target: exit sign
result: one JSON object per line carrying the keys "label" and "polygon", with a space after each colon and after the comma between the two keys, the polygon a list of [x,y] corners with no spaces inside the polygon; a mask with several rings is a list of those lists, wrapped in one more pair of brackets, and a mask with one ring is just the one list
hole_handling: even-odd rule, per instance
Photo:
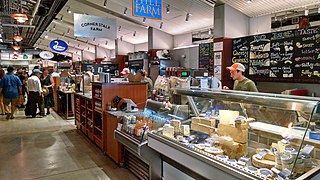
{"label": "exit sign", "polygon": [[144,17],[154,19],[162,19],[162,0],[132,0],[132,7],[133,5],[132,11],[132,15],[138,17]]}

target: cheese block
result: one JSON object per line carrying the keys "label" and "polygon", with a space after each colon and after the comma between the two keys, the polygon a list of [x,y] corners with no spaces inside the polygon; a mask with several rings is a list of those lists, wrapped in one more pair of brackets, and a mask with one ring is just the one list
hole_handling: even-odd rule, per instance
{"label": "cheese block", "polygon": [[200,119],[200,124],[202,124],[210,126],[215,127],[215,121],[217,120],[213,119]]}
{"label": "cheese block", "polygon": [[261,168],[266,168],[270,169],[272,168],[277,164],[273,161],[266,160],[264,159],[260,160],[256,157],[259,155],[256,154],[252,156],[252,162],[254,166]]}
{"label": "cheese block", "polygon": [[284,152],[285,150],[285,148],[289,147],[289,144],[282,143],[281,141],[278,141],[278,151],[280,152]]}
{"label": "cheese block", "polygon": [[179,120],[174,119],[172,120],[171,121],[171,126],[175,127],[174,128],[174,132],[176,133],[179,133],[180,131],[181,121]]}
{"label": "cheese block", "polygon": [[166,136],[170,138],[174,138],[174,127],[172,126],[164,126],[163,129],[162,133],[165,137]]}
{"label": "cheese block", "polygon": [[245,144],[234,142],[232,138],[227,136],[221,136],[220,138],[219,136],[219,141],[222,148],[224,152],[224,154],[228,155],[231,159],[239,158],[246,155],[247,153],[247,144]]}
{"label": "cheese block", "polygon": [[257,155],[258,154],[262,151],[267,151],[267,155],[266,153],[263,158],[264,159],[272,161],[275,161],[275,154],[269,150],[268,149],[258,148],[256,151]]}
{"label": "cheese block", "polygon": [[219,123],[218,126],[218,135],[221,136],[230,136],[235,142],[242,143],[247,143],[248,141],[248,131],[247,129],[237,128],[232,125],[227,124],[223,124]]}
{"label": "cheese block", "polygon": [[201,124],[193,123],[191,123],[191,130],[197,131],[202,133],[211,135],[212,134],[216,131],[215,130],[213,127]]}
{"label": "cheese block", "polygon": [[181,125],[180,130],[180,134],[181,132],[183,136],[190,136],[190,126],[188,125]]}
{"label": "cheese block", "polygon": [[191,120],[192,123],[200,123],[200,119],[204,119],[204,117],[192,117]]}

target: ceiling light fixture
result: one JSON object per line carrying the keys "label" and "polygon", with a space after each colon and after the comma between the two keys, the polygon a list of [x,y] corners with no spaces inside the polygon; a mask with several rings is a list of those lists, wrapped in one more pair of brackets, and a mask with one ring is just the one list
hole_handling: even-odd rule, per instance
{"label": "ceiling light fixture", "polygon": [[186,15],[185,22],[188,22],[190,17],[190,14],[188,12]]}
{"label": "ceiling light fixture", "polygon": [[163,27],[163,22],[161,22],[160,25],[160,29],[164,28]]}
{"label": "ceiling light fixture", "polygon": [[104,2],[103,6],[106,7],[107,5],[107,0],[104,0]]}
{"label": "ceiling light fixture", "polygon": [[213,34],[212,33],[212,29],[210,28],[208,32],[209,35]]}
{"label": "ceiling light fixture", "polygon": [[53,29],[54,31],[56,28],[54,24]]}
{"label": "ceiling light fixture", "polygon": [[166,13],[169,14],[170,12],[170,7],[169,3],[166,7]]}
{"label": "ceiling light fixture", "polygon": [[126,17],[127,13],[127,9],[128,10],[126,6],[123,13]]}
{"label": "ceiling light fixture", "polygon": [[146,21],[146,17],[143,18],[143,23],[147,22]]}
{"label": "ceiling light fixture", "polygon": [[20,7],[17,13],[10,14],[8,15],[17,21],[17,22],[22,23],[26,22],[31,16],[27,15],[29,14],[24,13],[24,11],[22,7]]}
{"label": "ceiling light fixture", "polygon": [[48,38],[48,35],[46,33],[45,38]]}
{"label": "ceiling light fixture", "polygon": [[108,41],[107,39],[105,45],[108,45]]}
{"label": "ceiling light fixture", "polygon": [[12,37],[16,42],[21,42],[23,39],[22,35],[21,37],[19,33],[18,33]]}
{"label": "ceiling light fixture", "polygon": [[60,20],[61,21],[63,21],[63,15],[61,15]]}
{"label": "ceiling light fixture", "polygon": [[305,13],[305,16],[307,16],[309,15],[309,11],[306,7],[305,11],[304,15]]}
{"label": "ceiling light fixture", "polygon": [[67,33],[68,34],[70,34],[70,28],[68,28]]}
{"label": "ceiling light fixture", "polygon": [[123,36],[121,36],[120,38],[121,42],[123,40]]}
{"label": "ceiling light fixture", "polygon": [[119,26],[118,31],[121,31],[121,28],[123,27]]}
{"label": "ceiling light fixture", "polygon": [[247,0],[248,5],[249,4],[252,3],[252,0]]}
{"label": "ceiling light fixture", "polygon": [[134,31],[133,34],[134,38],[136,35],[136,31]]}
{"label": "ceiling light fixture", "polygon": [[288,19],[288,16],[286,11],[285,18],[286,19]]}
{"label": "ceiling light fixture", "polygon": [[70,6],[67,10],[68,13],[71,14]]}
{"label": "ceiling light fixture", "polygon": [[13,49],[17,51],[20,50],[21,47],[19,45],[15,45],[11,47],[13,48]]}

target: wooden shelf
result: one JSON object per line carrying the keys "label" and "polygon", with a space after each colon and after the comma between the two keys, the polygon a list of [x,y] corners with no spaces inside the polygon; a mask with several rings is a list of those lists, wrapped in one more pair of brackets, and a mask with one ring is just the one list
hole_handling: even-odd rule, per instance
{"label": "wooden shelf", "polygon": [[97,112],[101,114],[102,114],[102,110],[96,109],[93,110]]}
{"label": "wooden shelf", "polygon": [[81,105],[82,108],[86,108],[85,105]]}
{"label": "wooden shelf", "polygon": [[88,108],[86,109],[92,112],[92,109],[90,108]]}
{"label": "wooden shelf", "polygon": [[86,116],[82,114],[80,115],[85,118],[86,118]]}
{"label": "wooden shelf", "polygon": [[102,133],[102,129],[98,128],[100,127],[94,126],[95,128],[96,129]]}
{"label": "wooden shelf", "polygon": [[98,135],[99,136],[95,135],[94,136],[95,138],[102,142],[102,136]]}
{"label": "wooden shelf", "polygon": [[94,96],[94,98],[101,101],[102,99],[103,98]]}
{"label": "wooden shelf", "polygon": [[89,118],[87,118],[87,120],[93,123],[93,120]]}

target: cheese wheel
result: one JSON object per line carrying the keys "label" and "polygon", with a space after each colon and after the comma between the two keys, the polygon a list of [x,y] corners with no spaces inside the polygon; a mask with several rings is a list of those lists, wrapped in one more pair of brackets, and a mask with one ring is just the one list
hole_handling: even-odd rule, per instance
{"label": "cheese wheel", "polygon": [[252,164],[257,167],[262,168],[266,168],[270,169],[276,165],[277,164],[273,161],[265,160],[264,159],[260,160],[257,158],[257,154],[256,154],[252,156]]}

